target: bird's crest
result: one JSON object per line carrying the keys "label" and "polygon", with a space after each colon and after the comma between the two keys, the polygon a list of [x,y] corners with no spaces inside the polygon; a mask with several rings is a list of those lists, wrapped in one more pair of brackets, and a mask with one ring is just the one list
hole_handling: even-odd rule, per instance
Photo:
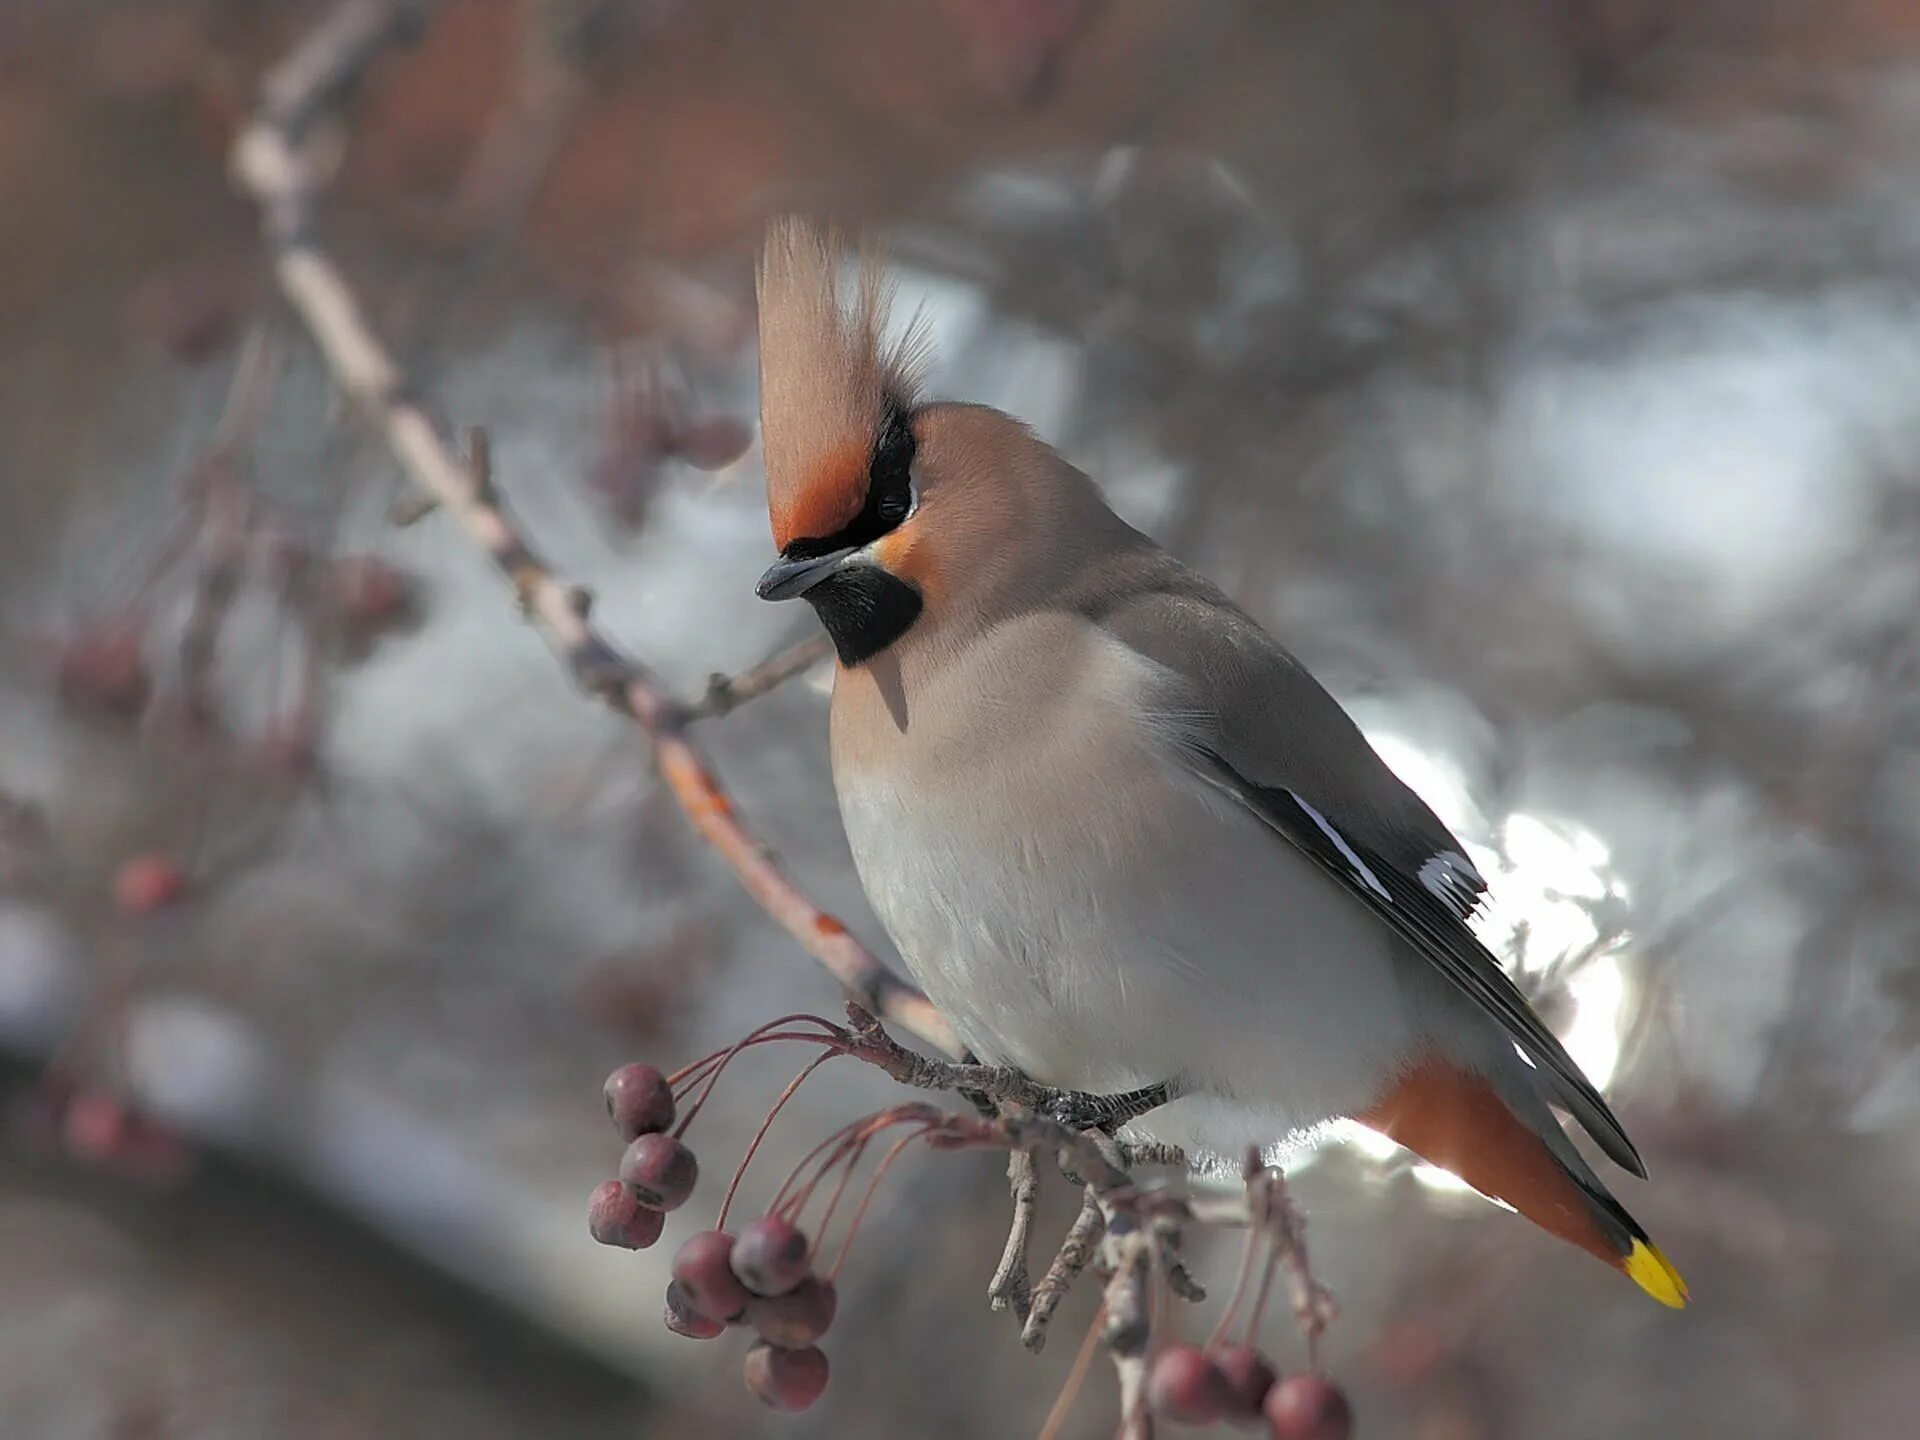
{"label": "bird's crest", "polygon": [[891,292],[876,256],[862,249],[852,295],[843,297],[839,274],[844,246],[837,235],[791,215],[771,224],[757,269],[763,450],[774,541],[782,549],[795,540],[830,536],[858,516],[866,500],[870,463],[888,408],[910,409],[914,390],[913,370],[923,347],[917,325],[891,345],[885,337]]}

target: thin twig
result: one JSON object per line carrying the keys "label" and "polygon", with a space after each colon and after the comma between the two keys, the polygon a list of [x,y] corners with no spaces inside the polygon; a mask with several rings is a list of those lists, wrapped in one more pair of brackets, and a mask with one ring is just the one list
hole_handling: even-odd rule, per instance
{"label": "thin twig", "polygon": [[348,0],[265,81],[263,107],[237,138],[231,162],[237,184],[260,205],[278,287],[308,328],[340,387],[361,406],[411,479],[492,558],[513,584],[523,609],[580,684],[635,720],[653,742],[660,773],[698,833],[721,855],[756,902],[866,1007],[949,1054],[961,1053],[952,1029],[924,997],[896,976],[796,885],[740,818],[703,754],[686,733],[688,713],[641,665],[622,655],[589,624],[589,593],[556,577],[450,443],[442,426],[411,393],[403,370],[377,337],[354,290],[314,234],[312,208],[323,177],[301,132],[334,97],[345,92],[372,58],[411,30],[427,8],[422,4]]}
{"label": "thin twig", "polygon": [[1118,1235],[1110,1231],[1105,1245],[1112,1274],[1105,1293],[1104,1338],[1115,1365],[1121,1397],[1119,1440],[1153,1440],[1153,1418],[1146,1399],[1147,1360],[1151,1335],[1151,1278],[1154,1241],[1144,1230]]}
{"label": "thin twig", "polygon": [[1276,1267],[1285,1280],[1296,1321],[1306,1341],[1310,1367],[1319,1369],[1319,1338],[1337,1316],[1338,1307],[1330,1291],[1313,1274],[1307,1249],[1305,1218],[1291,1197],[1281,1172],[1262,1166],[1257,1149],[1249,1149],[1243,1165],[1249,1225],[1266,1234],[1272,1247],[1249,1322],[1250,1335],[1257,1327],[1265,1307],[1267,1290]]}
{"label": "thin twig", "polygon": [[790,646],[758,664],[731,677],[720,673],[713,674],[701,699],[688,708],[687,720],[722,716],[821,663],[832,653],[831,641],[821,634]]}
{"label": "thin twig", "polygon": [[268,324],[253,327],[242,346],[221,412],[206,448],[184,483],[198,510],[201,524],[199,562],[179,648],[181,692],[188,716],[211,720],[218,710],[212,677],[220,638],[243,579],[253,522],[252,498],[239,478],[245,454],[258,427],[278,366],[278,346]]}

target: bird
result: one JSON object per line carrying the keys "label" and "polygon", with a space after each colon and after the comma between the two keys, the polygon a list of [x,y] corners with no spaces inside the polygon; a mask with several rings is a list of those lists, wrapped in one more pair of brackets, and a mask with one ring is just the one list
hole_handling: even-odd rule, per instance
{"label": "bird", "polygon": [[1615,1165],[1644,1180],[1645,1166],[1612,1110],[1471,928],[1488,888],[1459,841],[1375,751],[1343,708],[1299,661],[1218,588],[1112,512],[1095,483],[1007,413],[921,395],[927,345],[918,327],[893,336],[884,265],[817,222],[791,215],[771,222],[756,266],[762,447],[775,560],[756,585],[763,600],[806,599],[831,638],[835,661],[828,730],[834,791],[859,881],[905,965],[975,1058],[1072,1094],[1113,1097],[1138,1135],[1224,1158],[1355,1119],[1628,1276],[1658,1302],[1680,1309],[1689,1297],[1682,1277],[1573,1144],[1555,1111],[1565,1112]]}

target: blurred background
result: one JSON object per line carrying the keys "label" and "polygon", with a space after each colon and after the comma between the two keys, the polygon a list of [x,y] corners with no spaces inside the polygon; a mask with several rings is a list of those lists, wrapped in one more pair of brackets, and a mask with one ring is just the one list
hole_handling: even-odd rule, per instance
{"label": "blurred background", "polygon": [[[1495,880],[1489,937],[1621,1112],[1653,1176],[1620,1192],[1692,1282],[1683,1317],[1360,1130],[1335,1131],[1292,1157],[1320,1274],[1344,1305],[1326,1352],[1371,1437],[1901,1437],[1920,1420],[1920,393],[1920,8],[1905,0],[464,0],[440,5],[349,101],[321,233],[420,389],[455,426],[488,425],[502,494],[555,564],[598,590],[597,619],[685,695],[808,634],[809,619],[750,595],[770,552],[755,434],[751,254],[767,215],[799,208],[881,234],[936,343],[932,392],[1012,409],[1103,483],[1117,508],[1221,583],[1315,667]],[[705,1198],[639,1255],[591,1244],[584,1201],[618,1161],[598,1085],[623,1060],[679,1066],[786,1010],[838,1011],[836,988],[743,894],[657,786],[638,734],[573,691],[483,558],[440,516],[392,526],[400,476],[273,297],[252,208],[228,189],[224,155],[264,70],[327,11],[317,0],[0,0],[0,1436],[19,1437],[1017,1436],[1036,1432],[1093,1305],[1079,1293],[1036,1360],[983,1298],[1005,1228],[1005,1182],[992,1156],[915,1156],[898,1167],[844,1276],[828,1397],[805,1417],[773,1419],[739,1387],[740,1343],[681,1341],[658,1321],[670,1253]],[[886,953],[848,864],[826,773],[823,676],[808,675],[702,731],[738,803],[813,895]],[[763,1203],[793,1157],[895,1092],[871,1075],[828,1067],[777,1127],[744,1192]],[[739,1153],[800,1055],[746,1058],[701,1123],[709,1175]],[[1098,1370],[1069,1434],[1111,1433],[1111,1384]],[[1203,1279],[1231,1275],[1232,1241],[1195,1257]],[[1073,1200],[1053,1186],[1042,1236],[1063,1231]],[[1302,1361],[1282,1316],[1268,1336],[1283,1365]]]}

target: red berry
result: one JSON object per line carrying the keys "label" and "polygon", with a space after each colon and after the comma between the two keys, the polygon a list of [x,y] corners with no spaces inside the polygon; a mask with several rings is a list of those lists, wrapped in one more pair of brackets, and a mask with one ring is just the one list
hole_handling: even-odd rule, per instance
{"label": "red berry", "polygon": [[698,1181],[698,1163],[691,1149],[667,1134],[641,1134],[628,1146],[620,1165],[620,1179],[638,1191],[642,1203],[659,1210],[672,1211],[684,1204]]}
{"label": "red berry", "polygon": [[151,677],[143,657],[141,633],[131,628],[111,625],[73,638],[65,647],[58,660],[57,684],[62,698],[71,706],[123,719],[139,716],[151,694]]}
{"label": "red berry", "polygon": [[173,861],[162,855],[150,854],[135,857],[122,864],[115,877],[113,885],[115,903],[122,912],[132,915],[148,915],[176,903],[184,896],[187,886],[187,876]]}
{"label": "red berry", "polygon": [[1233,1423],[1250,1427],[1261,1422],[1266,1395],[1276,1382],[1276,1372],[1259,1351],[1250,1345],[1223,1344],[1209,1348],[1206,1355],[1223,1381],[1228,1401],[1222,1417]]}
{"label": "red berry", "polygon": [[1228,1408],[1229,1396],[1225,1379],[1200,1347],[1187,1344],[1167,1346],[1153,1359],[1148,1373],[1147,1388],[1148,1403],[1154,1413],[1183,1423],[1205,1425],[1221,1419]]}
{"label": "red berry", "polygon": [[730,1259],[736,1247],[735,1238],[726,1232],[717,1230],[697,1233],[684,1242],[676,1254],[673,1266],[673,1278],[691,1309],[709,1320],[724,1324],[741,1315],[752,1298],[731,1267]]}
{"label": "red berry", "polygon": [[827,1385],[829,1374],[828,1358],[818,1348],[810,1347],[796,1350],[782,1349],[763,1341],[756,1344],[747,1354],[744,1370],[748,1389],[769,1408],[785,1413],[796,1413],[810,1408],[820,1397]]}
{"label": "red berry", "polygon": [[634,1063],[616,1069],[605,1081],[604,1094],[609,1115],[624,1140],[632,1141],[644,1134],[664,1132],[672,1126],[676,1116],[676,1107],[670,1086],[658,1068],[642,1063]]}
{"label": "red berry", "polygon": [[810,1275],[788,1294],[772,1297],[754,1297],[747,1307],[746,1320],[762,1338],[779,1347],[797,1349],[811,1345],[824,1335],[830,1327],[837,1309],[837,1293],[831,1280]]}
{"label": "red berry", "polygon": [[702,1340],[718,1337],[727,1328],[725,1323],[702,1314],[693,1306],[678,1280],[669,1283],[665,1297],[664,1320],[668,1330],[687,1338]]}
{"label": "red berry", "polygon": [[659,1240],[664,1226],[664,1216],[659,1210],[647,1208],[631,1188],[616,1179],[602,1183],[593,1193],[588,1212],[590,1234],[601,1244],[637,1250],[648,1248]]}
{"label": "red berry", "polygon": [[1289,1377],[1275,1385],[1266,1397],[1264,1411],[1271,1440],[1350,1440],[1353,1431],[1351,1409],[1343,1393],[1327,1379],[1313,1374],[1300,1374]]}
{"label": "red berry", "polygon": [[378,556],[352,555],[334,559],[326,582],[339,620],[351,640],[362,644],[378,633],[406,624],[414,617],[415,597],[413,581],[405,572]]}
{"label": "red berry", "polygon": [[95,1091],[84,1091],[74,1095],[68,1102],[62,1117],[62,1137],[69,1152],[82,1160],[98,1162],[110,1159],[120,1151],[131,1128],[131,1117],[125,1106],[109,1093]]}
{"label": "red berry", "polygon": [[752,1222],[744,1228],[732,1252],[732,1270],[749,1290],[762,1297],[782,1296],[796,1288],[807,1276],[810,1246],[807,1237],[793,1225],[770,1213]]}

